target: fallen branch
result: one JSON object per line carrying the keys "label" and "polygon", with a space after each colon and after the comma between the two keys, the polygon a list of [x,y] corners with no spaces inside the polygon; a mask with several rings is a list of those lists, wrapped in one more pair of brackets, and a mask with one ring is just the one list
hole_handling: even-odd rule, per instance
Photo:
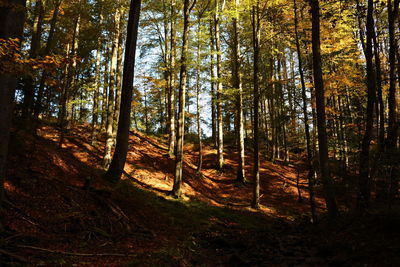
{"label": "fallen branch", "polygon": [[34,221],[35,219],[31,217],[32,218],[27,218],[30,217],[28,214],[18,207],[11,202],[7,200],[2,201],[16,211],[16,212],[20,217],[20,218],[35,226],[41,228],[39,229],[46,230],[40,224]]}
{"label": "fallen branch", "polygon": [[0,254],[3,254],[9,256],[22,262],[28,262],[28,260],[23,257],[18,255],[11,252],[10,252],[0,249]]}
{"label": "fallen branch", "polygon": [[122,254],[116,253],[97,253],[93,254],[87,253],[79,253],[60,251],[56,250],[52,250],[44,248],[36,247],[32,246],[20,245],[16,247],[23,248],[24,248],[42,251],[51,253],[67,255],[76,256],[90,256],[88,257],[95,256],[107,256],[126,257],[132,257],[137,255]]}

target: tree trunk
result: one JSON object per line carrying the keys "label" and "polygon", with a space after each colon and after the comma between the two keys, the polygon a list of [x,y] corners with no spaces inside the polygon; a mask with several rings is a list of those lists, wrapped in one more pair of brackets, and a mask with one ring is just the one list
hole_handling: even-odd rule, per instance
{"label": "tree trunk", "polygon": [[[4,185],[6,170],[6,165],[8,152],[9,136],[11,126],[15,91],[17,84],[17,75],[13,73],[2,73],[0,76],[0,210],[3,208],[2,205],[4,198]],[[4,0],[2,8],[0,10],[0,30],[0,38],[3,39],[17,38],[21,39],[23,30],[23,26],[25,18],[25,8],[26,0]],[[3,227],[3,218],[0,218],[0,232]]]}
{"label": "tree trunk", "polygon": [[[121,97],[122,83],[121,85],[122,77],[122,67],[121,69],[123,62],[123,49],[122,45],[123,39],[123,33],[122,28],[124,24],[123,20],[119,19],[118,35],[117,56],[117,61],[115,75],[115,83],[116,87],[115,94],[115,99],[113,119],[113,144],[115,145],[116,136],[117,134],[119,115],[120,111]],[[124,17],[123,9],[121,7],[120,12],[120,17]]]}
{"label": "tree trunk", "polygon": [[102,10],[101,10],[99,15],[100,35],[98,38],[96,55],[95,76],[95,88],[93,100],[92,121],[92,144],[94,144],[96,140],[97,130],[96,128],[98,123],[99,108],[100,96],[100,79],[101,57],[101,44],[102,38],[101,31],[103,23],[103,19]]}
{"label": "tree trunk", "polygon": [[213,29],[213,24],[211,18],[210,20],[210,73],[211,81],[210,79],[211,93],[211,115],[212,135],[213,146],[217,147],[217,134],[216,115],[216,102],[215,81],[215,61],[214,57],[215,41],[215,35]]}
{"label": "tree trunk", "polygon": [[[388,0],[388,9],[389,31],[389,62],[390,66],[389,71],[389,88],[388,107],[389,109],[388,122],[387,149],[392,158],[396,157],[395,150],[397,146],[398,138],[398,132],[399,124],[397,120],[396,78],[396,55],[398,52],[398,44],[396,38],[395,24],[398,18],[399,10],[399,0]],[[390,180],[389,197],[389,207],[391,207],[393,199],[398,192],[399,176],[398,177],[399,170],[398,161],[395,160],[391,162],[392,168]]]}
{"label": "tree trunk", "polygon": [[239,30],[239,13],[238,8],[240,4],[240,0],[235,0],[235,15],[233,19],[234,48],[233,55],[234,56],[233,63],[233,80],[234,82],[233,87],[237,90],[236,97],[236,126],[238,161],[239,163],[237,173],[237,180],[242,183],[246,181],[244,168],[245,162],[244,132],[243,111],[243,90],[242,86],[241,61],[240,43]]}
{"label": "tree trunk", "polygon": [[176,4],[175,0],[171,0],[171,23],[170,54],[170,69],[169,73],[170,75],[169,80],[170,84],[169,89],[170,90],[169,95],[169,126],[170,124],[169,131],[169,146],[168,153],[170,157],[175,154],[176,138],[176,126],[175,119],[176,113],[175,111],[176,107],[175,94],[176,90],[175,75],[176,63],[175,65],[176,59]]}
{"label": "tree trunk", "polygon": [[[215,39],[216,43],[217,63],[217,83],[216,81],[217,89],[216,98],[217,120],[217,128],[218,132],[217,137],[217,145],[218,162],[217,169],[222,170],[224,163],[224,157],[223,152],[224,148],[223,139],[224,141],[223,132],[223,125],[222,102],[222,89],[223,91],[222,82],[222,63],[221,50],[220,21],[219,0],[215,0],[215,15],[214,19],[215,23]],[[223,0],[221,11],[222,12],[225,4],[225,0]]]}
{"label": "tree trunk", "polygon": [[187,75],[187,64],[189,44],[189,33],[190,29],[189,20],[190,13],[196,2],[196,0],[189,7],[189,0],[184,0],[184,15],[182,39],[182,50],[180,64],[181,65],[180,70],[179,98],[178,122],[177,127],[178,131],[177,132],[176,156],[174,184],[173,183],[172,195],[179,198],[181,195],[182,177],[183,179],[184,145],[185,123],[185,103],[186,97]]}
{"label": "tree trunk", "polygon": [[197,41],[198,42],[197,47],[197,59],[196,80],[196,94],[197,116],[197,125],[198,143],[199,149],[198,154],[199,152],[197,171],[199,173],[201,173],[202,169],[203,158],[202,151],[202,139],[201,118],[201,108],[200,104],[201,82],[200,80],[201,76],[201,37],[200,39],[201,33],[201,29],[200,31],[201,23],[201,18],[199,14],[198,24]]}
{"label": "tree trunk", "polygon": [[106,129],[107,119],[107,115],[108,99],[108,91],[109,85],[110,69],[109,63],[110,55],[110,42],[106,42],[105,47],[105,51],[103,52],[104,62],[103,86],[102,95],[102,101],[101,122],[101,129],[104,130]]}
{"label": "tree trunk", "polygon": [[316,209],[314,197],[314,171],[312,163],[312,156],[311,141],[309,125],[308,112],[308,106],[306,92],[306,88],[303,68],[302,57],[300,46],[300,42],[298,34],[298,23],[297,8],[297,4],[296,0],[293,0],[294,4],[294,13],[295,35],[296,47],[297,51],[298,61],[298,65],[301,82],[302,91],[301,92],[303,108],[304,124],[305,128],[306,144],[307,157],[308,175],[307,174],[308,183],[309,197],[312,219],[313,223],[317,222],[316,221]]}
{"label": "tree trunk", "polygon": [[387,147],[389,150],[396,147],[397,141],[397,131],[398,127],[397,120],[396,108],[397,103],[396,98],[396,59],[397,43],[395,33],[395,23],[397,19],[399,11],[399,0],[388,0],[388,12],[389,34],[389,59],[390,69],[389,86],[388,109],[389,107],[388,126]]}
{"label": "tree trunk", "polygon": [[[59,8],[61,4],[61,0],[57,0],[56,2],[55,0],[55,5],[52,18],[50,22],[50,27],[47,41],[44,53],[44,55],[46,55],[50,54],[50,53],[53,48],[53,43],[55,30],[59,12]],[[43,70],[38,91],[37,99],[35,105],[34,115],[34,119],[37,120],[39,116],[40,112],[42,112],[42,101],[44,92],[45,82],[47,78],[48,72],[45,70]]]}
{"label": "tree trunk", "polygon": [[326,128],[325,101],[322,68],[320,48],[320,15],[319,0],[311,0],[312,26],[312,41],[313,61],[314,81],[314,85],[316,92],[317,122],[319,149],[320,172],[324,189],[326,203],[329,215],[332,219],[338,216],[338,211],[334,191],[334,186],[330,175],[330,171],[328,153],[328,148]]}
{"label": "tree trunk", "polygon": [[112,57],[111,58],[111,65],[110,78],[108,98],[107,116],[106,131],[106,139],[105,152],[103,160],[103,167],[107,170],[112,159],[111,152],[114,141],[113,135],[114,117],[114,107],[115,105],[114,94],[116,82],[116,73],[118,54],[119,37],[120,29],[119,30],[120,24],[120,9],[121,8],[117,7],[114,20],[115,25],[115,31],[113,35],[112,47],[111,52]]}
{"label": "tree trunk", "polygon": [[[30,45],[29,58],[34,59],[38,57],[40,46],[42,31],[42,26],[44,14],[44,9],[43,5],[42,0],[38,0],[35,2],[34,15],[32,29],[32,33]],[[28,76],[25,80],[24,90],[24,94],[23,109],[22,114],[24,121],[24,125],[28,130],[32,130],[33,125],[33,121],[32,119],[34,107],[35,84],[35,80],[32,74],[28,74]]]}
{"label": "tree trunk", "polygon": [[367,22],[366,45],[365,55],[367,66],[367,74],[368,96],[366,115],[367,115],[366,120],[365,130],[361,146],[359,173],[359,186],[358,209],[363,212],[369,205],[371,191],[370,182],[370,164],[369,166],[370,143],[372,138],[373,122],[373,113],[376,91],[376,76],[373,64],[373,30],[374,26],[373,11],[373,0],[368,0]]}
{"label": "tree trunk", "polygon": [[118,181],[122,175],[128,151],[128,146],[130,126],[130,120],[131,106],[133,91],[134,71],[137,39],[141,4],[141,0],[131,0],[129,12],[125,53],[123,75],[121,98],[121,103],[117,134],[115,151],[109,168],[105,175],[106,178],[112,181]]}
{"label": "tree trunk", "polygon": [[253,196],[252,207],[258,210],[260,199],[260,177],[259,170],[260,172],[259,145],[259,76],[259,54],[260,46],[259,48],[260,30],[259,3],[258,0],[256,6],[252,7],[253,47],[254,56],[253,63],[253,98],[254,96],[253,105],[254,110],[253,135],[254,162],[253,173]]}
{"label": "tree trunk", "polygon": [[72,114],[73,109],[70,111],[68,111],[68,102],[71,97],[74,90],[75,75],[77,64],[77,54],[79,43],[79,36],[81,15],[79,14],[75,21],[74,28],[73,37],[71,43],[71,49],[69,52],[69,46],[67,46],[67,56],[72,58],[72,63],[67,64],[64,74],[65,78],[63,83],[63,87],[60,99],[61,105],[61,110],[59,119],[60,121],[60,133],[59,146],[61,149],[64,141],[65,131],[69,126]]}
{"label": "tree trunk", "polygon": [[373,36],[374,54],[376,70],[376,79],[377,85],[376,87],[377,91],[378,109],[377,116],[379,124],[378,127],[379,127],[378,134],[378,147],[380,152],[383,152],[384,148],[385,138],[385,110],[383,97],[382,90],[383,92],[382,85],[382,74],[381,67],[380,52],[380,48],[379,44],[377,40],[377,33],[373,27],[372,32]]}

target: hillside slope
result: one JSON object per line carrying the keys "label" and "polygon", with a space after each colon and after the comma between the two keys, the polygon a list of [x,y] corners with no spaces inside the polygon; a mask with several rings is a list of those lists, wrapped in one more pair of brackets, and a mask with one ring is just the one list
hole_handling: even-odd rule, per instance
{"label": "hillside slope", "polygon": [[[339,229],[338,235],[325,238],[324,234],[331,232],[335,227],[323,231],[294,221],[307,211],[307,204],[298,204],[295,183],[296,173],[292,167],[262,163],[263,208],[260,212],[247,208],[251,197],[251,185],[242,186],[234,183],[235,172],[234,155],[227,155],[227,167],[223,173],[217,173],[213,168],[214,151],[206,148],[204,172],[202,177],[195,172],[196,154],[193,147],[188,146],[184,177],[184,200],[171,199],[167,194],[172,185],[173,160],[165,156],[164,143],[138,133],[132,133],[126,171],[122,181],[116,185],[110,184],[101,177],[102,137],[94,147],[89,143],[89,134],[85,126],[76,127],[68,134],[63,149],[58,149],[56,144],[58,132],[52,126],[41,127],[37,138],[19,130],[12,134],[6,189],[6,208],[2,215],[6,218],[8,231],[1,236],[0,261],[3,265],[59,266],[119,266],[123,265],[142,266],[239,266],[249,265],[288,266],[302,264],[316,266],[336,264],[342,265],[360,261],[379,262],[382,257],[396,263],[396,245],[383,251],[380,258],[372,257],[367,249],[357,253],[359,246],[351,239],[343,242],[353,230],[352,225]],[[398,244],[398,233],[389,227],[393,244]],[[379,230],[379,241],[388,243],[382,233],[388,227]],[[372,235],[358,236],[357,242]]]}

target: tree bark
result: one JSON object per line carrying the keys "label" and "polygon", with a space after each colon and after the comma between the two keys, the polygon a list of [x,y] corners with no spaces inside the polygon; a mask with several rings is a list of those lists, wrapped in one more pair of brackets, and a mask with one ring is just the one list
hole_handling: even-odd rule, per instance
{"label": "tree bark", "polygon": [[319,0],[310,0],[312,17],[312,40],[313,62],[314,86],[316,91],[317,123],[319,150],[320,172],[324,189],[326,205],[327,205],[328,213],[331,218],[334,218],[338,216],[338,209],[335,198],[333,182],[330,175],[330,171],[328,153],[328,146],[326,128],[325,101],[321,56],[320,49],[320,13]]}
{"label": "tree bark", "polygon": [[113,37],[111,53],[111,65],[110,78],[108,98],[107,116],[106,131],[106,143],[104,156],[103,161],[103,167],[107,170],[112,159],[111,152],[114,141],[113,134],[114,119],[115,103],[114,94],[116,82],[116,73],[118,53],[119,35],[120,31],[119,26],[120,28],[120,8],[117,6],[114,21],[115,25],[115,30],[113,34]]}
{"label": "tree bark", "polygon": [[[15,89],[17,85],[17,75],[13,73],[0,73],[0,210],[3,208],[2,205],[4,198],[4,185],[6,170],[6,166],[8,151],[10,128],[11,127],[14,102]],[[25,20],[25,10],[26,0],[4,0],[2,8],[0,10],[0,38],[3,39],[18,38],[20,42],[22,36],[24,20]],[[3,227],[3,218],[0,218],[0,232]]]}
{"label": "tree bark", "polygon": [[71,43],[71,50],[69,50],[69,46],[67,46],[67,56],[72,58],[72,62],[66,65],[64,75],[64,79],[61,96],[60,95],[61,109],[59,118],[60,124],[60,133],[59,146],[61,149],[64,141],[65,131],[69,126],[71,119],[73,119],[72,114],[73,108],[68,112],[68,103],[71,96],[73,92],[75,79],[75,75],[77,63],[77,57],[79,42],[79,36],[81,15],[79,13],[74,24],[74,28],[73,35]]}
{"label": "tree bark", "polygon": [[176,126],[175,119],[176,113],[175,111],[176,107],[176,103],[175,99],[176,91],[175,72],[176,66],[175,62],[176,62],[176,8],[176,0],[171,0],[171,23],[170,54],[170,69],[169,73],[170,75],[169,80],[170,84],[169,89],[170,90],[169,95],[169,126],[170,124],[169,131],[169,146],[168,153],[170,157],[175,154],[176,138]]}
{"label": "tree bark", "polygon": [[[29,57],[33,59],[37,58],[39,54],[40,45],[42,32],[42,28],[44,13],[44,9],[43,5],[42,0],[37,0],[35,3],[33,24],[32,27],[32,33],[30,45]],[[22,116],[23,116],[25,129],[32,130],[33,122],[32,118],[34,109],[35,81],[32,73],[30,73],[25,80],[24,89],[24,96]]]}
{"label": "tree bark", "polygon": [[[217,132],[218,130],[217,139],[217,148],[218,162],[217,169],[222,170],[224,163],[224,157],[223,153],[224,147],[223,125],[222,102],[222,89],[223,91],[222,82],[222,61],[221,52],[220,19],[219,0],[215,0],[215,15],[214,19],[215,25],[215,36],[217,59],[217,80],[216,85],[217,89],[216,96],[217,125]],[[223,0],[221,11],[222,12],[225,4],[225,0]]]}
{"label": "tree bark", "polygon": [[119,180],[123,172],[127,154],[128,152],[128,146],[130,126],[130,120],[131,106],[133,91],[134,72],[135,64],[136,47],[138,34],[139,20],[140,16],[141,0],[131,0],[130,4],[126,44],[124,62],[123,79],[122,84],[121,103],[115,151],[109,168],[105,175],[108,180],[115,181]]}
{"label": "tree bark", "polygon": [[254,110],[253,135],[254,162],[253,171],[253,195],[252,208],[258,209],[260,205],[260,176],[259,141],[259,76],[259,55],[260,46],[259,48],[260,31],[259,0],[255,7],[254,4],[252,8],[253,46],[254,57],[253,60],[253,106]]}
{"label": "tree bark", "polygon": [[377,87],[376,85],[377,93],[377,99],[378,105],[377,120],[379,123],[378,128],[379,126],[378,135],[378,148],[380,152],[383,152],[385,143],[385,109],[383,97],[383,87],[381,66],[380,53],[380,46],[377,40],[377,33],[373,27],[372,31],[373,37],[374,53],[376,72],[376,79]]}
{"label": "tree bark", "polygon": [[100,93],[100,79],[101,57],[101,53],[102,33],[101,35],[103,24],[103,18],[102,11],[101,9],[99,16],[99,20],[100,34],[98,38],[97,45],[96,57],[95,70],[95,88],[93,100],[92,119],[92,145],[96,141],[97,129],[99,111]]}
{"label": "tree bark", "polygon": [[211,116],[212,134],[212,138],[213,144],[216,148],[217,146],[217,135],[216,114],[216,102],[215,81],[215,60],[214,56],[215,48],[215,35],[213,29],[213,23],[211,19],[210,20],[210,26],[209,24],[210,30],[210,75],[211,79],[210,81],[211,91],[210,89],[211,95]]}
{"label": "tree bark", "polygon": [[198,42],[197,46],[197,50],[196,81],[196,94],[197,116],[197,130],[198,140],[199,152],[198,150],[199,155],[198,159],[197,172],[200,174],[202,170],[203,157],[202,152],[202,139],[201,118],[200,93],[201,93],[201,80],[200,82],[201,76],[201,29],[201,19],[200,14],[198,20],[197,42]]}
{"label": "tree bark", "polygon": [[190,23],[189,18],[191,10],[194,6],[197,0],[194,0],[191,6],[190,5],[189,0],[184,0],[184,6],[183,15],[184,13],[182,40],[182,50],[180,62],[180,73],[179,96],[179,101],[177,133],[176,155],[174,185],[173,183],[172,196],[179,198],[181,195],[181,191],[183,175],[184,149],[185,120],[185,103],[186,97],[187,75],[187,64],[189,44],[189,39]]}
{"label": "tree bark", "polygon": [[[52,51],[53,47],[54,36],[59,12],[59,8],[61,4],[61,0],[57,0],[56,2],[55,0],[55,5],[51,21],[50,22],[50,27],[47,41],[44,53],[44,55],[48,55]],[[39,116],[39,115],[42,111],[42,102],[44,91],[46,79],[49,73],[45,70],[43,70],[40,81],[37,97],[35,105],[34,114],[34,119],[37,120]]]}
{"label": "tree bark", "polygon": [[361,212],[368,208],[370,200],[371,189],[369,156],[370,154],[370,143],[372,138],[373,122],[373,111],[375,102],[376,90],[376,74],[373,65],[373,30],[374,26],[373,11],[373,0],[368,0],[367,20],[366,47],[365,54],[367,66],[367,77],[368,95],[365,130],[361,146],[359,172],[359,185],[358,208]]}
{"label": "tree bark", "polygon": [[109,83],[110,71],[109,61],[110,57],[110,42],[106,42],[105,47],[105,51],[103,52],[104,62],[103,84],[102,97],[102,101],[101,122],[101,129],[104,130],[106,129],[107,120],[108,94]]}
{"label": "tree bark", "polygon": [[[123,20],[119,19],[118,37],[117,54],[117,61],[115,73],[115,83],[116,87],[115,94],[115,100],[113,118],[113,144],[115,144],[116,137],[117,133],[119,116],[120,111],[122,83],[122,75],[123,53],[123,49],[122,45],[123,39],[124,32],[123,34],[122,28],[124,24]],[[120,18],[124,18],[124,12],[122,8],[120,10]]]}
{"label": "tree bark", "polygon": [[308,172],[307,176],[308,184],[309,196],[310,206],[312,218],[313,223],[315,223],[317,218],[316,217],[316,209],[314,197],[314,169],[312,163],[312,156],[311,141],[309,125],[308,112],[307,110],[308,106],[306,92],[305,78],[304,75],[302,57],[299,38],[298,33],[298,25],[297,4],[296,0],[293,0],[294,4],[294,13],[295,35],[296,47],[298,59],[298,65],[302,89],[301,94],[302,98],[304,122],[305,130],[306,142],[307,160]]}
{"label": "tree bark", "polygon": [[390,66],[389,73],[390,74],[389,81],[389,89],[388,106],[389,110],[388,121],[388,126],[387,147],[389,150],[395,148],[398,140],[397,131],[398,127],[397,120],[396,108],[397,103],[396,98],[396,59],[397,43],[395,33],[395,23],[397,19],[399,11],[399,0],[388,0],[388,13],[389,35],[389,62]]}
{"label": "tree bark", "polygon": [[244,166],[245,162],[244,132],[243,111],[243,90],[242,86],[241,61],[240,41],[239,30],[239,10],[240,0],[235,0],[235,15],[233,19],[233,24],[234,46],[233,57],[234,55],[233,64],[233,80],[234,82],[233,87],[237,90],[236,97],[236,127],[237,143],[238,161],[237,180],[242,183],[246,182]]}

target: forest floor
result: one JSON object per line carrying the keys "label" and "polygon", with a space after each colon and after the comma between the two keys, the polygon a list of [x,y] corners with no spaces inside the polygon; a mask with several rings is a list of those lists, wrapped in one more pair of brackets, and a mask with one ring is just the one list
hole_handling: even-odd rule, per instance
{"label": "forest floor", "polygon": [[[216,150],[205,146],[202,176],[196,170],[198,153],[195,145],[187,144],[184,171],[183,199],[174,199],[169,196],[173,181],[174,160],[168,157],[165,143],[161,138],[151,137],[132,131],[129,151],[123,179],[115,185],[103,180],[101,164],[104,137],[99,136],[95,146],[91,144],[89,126],[81,125],[69,131],[62,149],[57,146],[58,130],[51,126],[40,127],[37,137],[17,129],[12,132],[7,176],[5,209],[1,215],[5,217],[7,231],[0,236],[0,265],[7,266],[226,266],[400,266],[400,240],[399,215],[377,213],[360,219],[348,215],[332,224],[323,220],[316,226],[310,224],[304,165],[300,160],[288,165],[261,160],[261,210],[250,209],[252,187],[251,182],[243,185],[236,182],[236,153],[225,153],[226,165],[222,172],[215,171]],[[324,205],[319,193],[316,199],[320,216],[324,211]],[[298,200],[297,177],[303,199],[302,204]],[[247,164],[246,169],[247,177],[251,177],[251,164]],[[352,200],[344,195],[340,200],[344,203]],[[250,163],[252,158],[248,154],[245,159]]]}

